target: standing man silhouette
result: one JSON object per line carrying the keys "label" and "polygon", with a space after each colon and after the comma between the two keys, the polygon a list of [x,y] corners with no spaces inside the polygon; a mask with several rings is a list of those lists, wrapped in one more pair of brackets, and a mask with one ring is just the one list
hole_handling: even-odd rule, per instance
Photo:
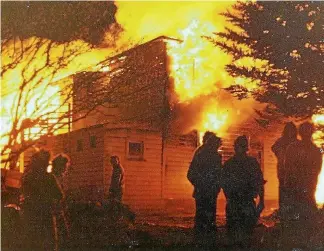
{"label": "standing man silhouette", "polygon": [[289,145],[297,142],[297,128],[293,122],[288,122],[285,126],[282,135],[274,144],[271,149],[277,158],[277,175],[279,182],[279,210],[280,216],[287,212],[289,205],[290,204],[288,200],[289,198],[288,194],[289,192],[289,188],[285,186],[284,178],[287,177],[287,170],[285,169],[284,162],[286,151]]}
{"label": "standing man silhouette", "polygon": [[287,174],[285,178],[286,184],[290,189],[291,200],[296,214],[300,217],[308,217],[313,212],[317,210],[315,195],[318,177],[320,173],[322,164],[322,155],[320,149],[312,142],[312,136],[315,130],[313,124],[306,122],[299,126],[299,134],[302,140],[289,145],[289,146],[285,155],[285,169],[287,170]]}
{"label": "standing man silhouette", "polygon": [[187,177],[188,179],[194,187],[194,191],[193,196],[196,202],[196,209],[194,229],[195,240],[204,244],[213,244],[209,242],[214,240],[216,233],[216,205],[217,197],[220,191],[220,183],[222,162],[220,154],[217,151],[221,144],[221,139],[211,132],[206,132],[203,139],[203,145],[196,150],[188,171]]}
{"label": "standing man silhouette", "polygon": [[110,162],[113,168],[113,172],[111,177],[111,181],[109,191],[109,199],[113,200],[117,202],[121,203],[124,191],[125,182],[124,173],[124,169],[121,164],[118,156],[112,156],[111,155]]}
{"label": "standing man silhouette", "polygon": [[[254,227],[257,223],[260,214],[264,208],[264,184],[263,175],[259,164],[255,158],[247,155],[248,147],[248,140],[246,136],[239,136],[234,142],[235,155],[224,163],[223,174],[222,180],[223,184],[222,187],[227,201],[226,208],[226,222],[228,235],[233,244],[243,247],[249,247],[251,243],[251,239]],[[254,199],[259,196],[259,204],[256,206]]]}

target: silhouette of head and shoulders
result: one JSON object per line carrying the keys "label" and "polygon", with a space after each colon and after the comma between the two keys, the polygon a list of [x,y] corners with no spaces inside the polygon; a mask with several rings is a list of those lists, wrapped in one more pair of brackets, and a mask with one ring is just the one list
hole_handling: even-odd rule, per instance
{"label": "silhouette of head and shoulders", "polygon": [[231,180],[248,180],[261,172],[259,163],[258,163],[257,159],[253,157],[248,155],[249,146],[248,142],[248,138],[244,135],[237,137],[234,143],[234,149],[235,151],[234,156],[229,159],[225,162],[223,170],[224,174],[224,177],[228,176],[227,178]]}
{"label": "silhouette of head and shoulders", "polygon": [[48,168],[50,159],[50,155],[49,151],[44,150],[40,150],[31,156],[31,161],[26,170],[22,180],[22,191],[25,199],[30,198],[30,201],[38,201],[36,202],[44,201],[49,203],[53,199],[61,199],[62,194],[57,184],[57,182],[53,174],[48,173]]}
{"label": "silhouette of head and shoulders", "polygon": [[222,142],[220,137],[217,137],[216,134],[210,131],[206,131],[203,137],[202,144],[200,147],[198,147],[195,153],[199,155],[202,154],[212,154],[219,155],[218,150],[221,145]]}
{"label": "silhouette of head and shoulders", "polygon": [[70,160],[68,156],[64,154],[59,154],[59,155],[55,157],[52,161],[52,173],[57,177],[62,177],[65,173],[66,172],[70,162]]}
{"label": "silhouette of head and shoulders", "polygon": [[264,182],[260,166],[256,158],[252,157],[247,154],[248,150],[248,138],[244,135],[237,138],[234,143],[234,148],[235,152],[234,156],[225,162],[223,170],[223,189],[226,197],[250,198],[255,196],[256,187],[263,184]]}
{"label": "silhouette of head and shoulders", "polygon": [[313,124],[309,122],[304,122],[299,126],[298,131],[299,135],[301,139],[291,143],[289,147],[290,152],[294,151],[294,150],[298,152],[299,151],[305,152],[306,151],[310,154],[314,152],[320,152],[320,150],[314,143],[312,137],[315,131],[315,128]]}
{"label": "silhouette of head and shoulders", "polygon": [[121,164],[121,162],[118,156],[114,155],[115,156],[111,156],[110,160],[111,166],[112,164],[113,169],[117,169],[124,170]]}
{"label": "silhouette of head and shoulders", "polygon": [[281,155],[283,154],[288,146],[293,143],[297,143],[298,142],[297,135],[297,129],[296,125],[292,122],[287,122],[289,123],[286,123],[282,133],[282,136],[276,141],[272,147],[272,151],[274,152],[277,157],[282,157]]}

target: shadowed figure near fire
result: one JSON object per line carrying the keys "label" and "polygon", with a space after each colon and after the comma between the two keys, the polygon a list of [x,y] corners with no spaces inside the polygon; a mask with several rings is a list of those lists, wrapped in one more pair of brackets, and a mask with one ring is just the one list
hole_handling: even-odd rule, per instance
{"label": "shadowed figure near fire", "polygon": [[285,155],[285,169],[287,170],[285,178],[285,186],[289,187],[290,191],[290,200],[292,204],[293,211],[296,217],[307,219],[315,212],[317,212],[317,207],[315,197],[316,186],[318,177],[320,173],[322,164],[322,155],[319,148],[312,142],[312,136],[314,132],[314,127],[311,123],[305,122],[299,126],[299,133],[301,140],[289,145]]}
{"label": "shadowed figure near fire", "polygon": [[[222,187],[227,201],[226,208],[226,221],[228,236],[231,243],[240,247],[249,247],[251,244],[251,239],[253,230],[264,207],[264,181],[262,172],[259,164],[256,159],[247,155],[248,147],[248,140],[246,136],[239,136],[234,142],[235,155],[224,163],[222,180],[223,184]],[[256,206],[255,200],[259,195],[259,204]]]}
{"label": "shadowed figure near fire", "polygon": [[289,191],[289,187],[286,187],[284,180],[287,175],[287,171],[284,165],[284,159],[286,151],[288,147],[291,143],[296,143],[297,139],[297,128],[293,122],[288,122],[285,126],[281,137],[276,141],[272,147],[272,150],[276,156],[277,160],[277,174],[279,182],[279,214],[282,216],[286,214],[290,205],[288,195]]}
{"label": "shadowed figure near fire", "polygon": [[22,181],[22,193],[24,198],[23,207],[23,215],[25,235],[25,244],[26,250],[56,250],[54,234],[54,228],[52,214],[53,209],[58,202],[62,199],[63,195],[61,190],[53,174],[47,173],[47,168],[49,164],[50,156],[48,151],[41,150],[33,155],[31,158],[31,162],[24,174]]}
{"label": "shadowed figure near fire", "polygon": [[221,139],[211,132],[206,132],[203,138],[203,145],[196,150],[188,171],[187,177],[188,179],[194,187],[194,191],[193,196],[196,202],[196,210],[194,228],[195,241],[201,244],[214,244],[216,233],[216,205],[217,197],[220,191],[220,183],[222,162],[220,154],[217,151],[221,144]]}
{"label": "shadowed figure near fire", "polygon": [[124,169],[121,164],[120,160],[118,156],[111,156],[110,160],[111,166],[112,164],[113,169],[109,191],[108,199],[109,205],[110,211],[111,209],[111,214],[116,221],[120,218],[125,217],[129,219],[132,223],[135,219],[135,214],[131,211],[127,205],[123,204],[123,196],[125,188],[125,173]]}
{"label": "shadowed figure near fire", "polygon": [[70,162],[70,160],[68,156],[64,154],[60,154],[52,160],[52,172],[56,179],[58,184],[61,189],[63,197],[61,201],[54,206],[53,214],[54,224],[55,224],[54,228],[56,232],[55,235],[59,250],[67,245],[70,238],[70,228],[68,218],[68,209],[66,204],[64,191],[63,186],[63,179],[65,172],[66,172]]}

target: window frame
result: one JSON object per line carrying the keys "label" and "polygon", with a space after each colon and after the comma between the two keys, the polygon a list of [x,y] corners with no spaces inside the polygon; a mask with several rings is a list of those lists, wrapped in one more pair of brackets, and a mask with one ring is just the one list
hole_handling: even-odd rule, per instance
{"label": "window frame", "polygon": [[82,139],[77,139],[76,144],[76,152],[83,152],[84,148],[84,140]]}
{"label": "window frame", "polygon": [[[144,152],[145,154],[144,147],[144,141],[138,140],[128,140],[127,143],[127,159],[130,160],[144,160]],[[139,155],[134,155],[130,154],[130,144],[140,144],[141,146],[141,151]]]}
{"label": "window frame", "polygon": [[90,148],[97,148],[97,136],[95,135],[90,135],[89,140],[89,144]]}

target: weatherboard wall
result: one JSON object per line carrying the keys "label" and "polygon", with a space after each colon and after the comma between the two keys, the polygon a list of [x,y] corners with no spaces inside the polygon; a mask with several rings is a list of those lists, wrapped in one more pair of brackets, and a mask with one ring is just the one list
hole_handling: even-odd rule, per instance
{"label": "weatherboard wall", "polygon": [[[107,130],[104,137],[105,143],[104,152],[104,181],[105,195],[107,196],[111,178],[112,168],[109,162],[109,158],[111,155],[115,155],[119,156],[125,171],[125,185],[124,202],[136,210],[160,210],[163,202],[161,197],[162,181],[161,158],[161,153],[162,145],[160,133],[152,131],[131,129],[114,129],[112,130]],[[144,153],[142,159],[134,159],[128,156],[128,146],[129,142],[143,142],[144,146]]]}

